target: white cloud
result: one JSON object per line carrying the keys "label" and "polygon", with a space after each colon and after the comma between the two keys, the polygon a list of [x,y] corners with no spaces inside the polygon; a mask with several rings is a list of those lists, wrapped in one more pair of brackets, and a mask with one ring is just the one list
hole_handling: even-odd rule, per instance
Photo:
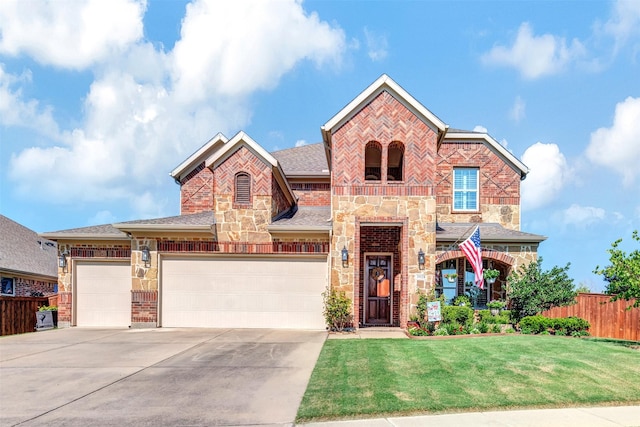
{"label": "white cloud", "polygon": [[297,140],[295,144],[295,147],[300,147],[304,146],[308,144],[306,140],[300,139],[302,140]]}
{"label": "white cloud", "polygon": [[297,62],[304,59],[311,60],[319,66],[326,63],[340,64],[343,52],[346,48],[344,31],[320,20],[316,13],[309,14],[305,12],[300,1],[247,1],[225,2],[210,0],[199,0],[187,5],[186,15],[182,23],[181,38],[176,44],[172,54],[173,68],[172,75],[178,99],[188,102],[207,99],[212,96],[242,96],[261,89],[269,89],[275,86],[282,75],[292,69]]}
{"label": "white cloud", "polygon": [[474,132],[487,133],[489,133],[488,132],[487,128],[481,125],[476,125],[473,129]]}
{"label": "white cloud", "polygon": [[93,216],[88,220],[88,225],[94,225],[109,224],[119,221],[111,211],[107,210],[100,210]]}
{"label": "white cloud", "polygon": [[523,210],[532,210],[543,206],[554,200],[567,182],[570,175],[570,171],[565,158],[556,144],[546,144],[538,142],[527,148],[522,157],[522,161],[529,167],[530,171],[526,178],[523,182],[521,187],[522,195],[522,206]]}
{"label": "white cloud", "polygon": [[590,143],[586,151],[586,155],[591,162],[607,167],[622,175],[624,184],[628,186],[632,184],[640,173],[638,166],[640,162],[640,98],[629,97],[623,101],[617,104],[612,126],[608,128],[599,128],[591,134]]}
{"label": "white cloud", "polygon": [[369,58],[374,62],[383,60],[387,57],[388,53],[388,41],[386,36],[377,34],[365,27],[364,32],[367,46],[367,50]]}
{"label": "white cloud", "polygon": [[571,63],[585,54],[585,48],[579,40],[573,39],[569,46],[564,37],[558,37],[551,34],[546,34],[539,36],[535,36],[529,23],[524,22],[519,28],[516,38],[510,47],[498,45],[482,56],[483,63],[487,65],[495,65],[512,67],[518,70],[525,79],[535,79],[547,75],[559,73]]}
{"label": "white cloud", "polygon": [[63,68],[82,69],[125,50],[127,46],[141,38],[143,34],[142,17],[146,8],[146,1],[112,0],[107,2],[100,0],[79,1],[75,0],[39,1],[3,0],[0,4],[0,53],[16,56],[24,53],[40,63]]}
{"label": "white cloud", "polygon": [[577,204],[572,204],[570,207],[562,211],[562,221],[564,225],[572,225],[578,228],[584,228],[597,222],[605,220],[606,213],[604,209],[590,206],[581,206]]}
{"label": "white cloud", "polygon": [[[63,55],[47,59],[54,65],[92,64],[96,76],[85,97],[82,121],[73,129],[59,130],[48,109],[36,100],[21,99],[21,90],[11,85],[29,85],[29,79],[5,75],[0,67],[0,123],[6,126],[28,125],[38,120],[51,130],[50,142],[11,154],[7,174],[16,193],[58,203],[99,202],[126,202],[142,217],[166,215],[167,208],[167,187],[174,185],[163,172],[169,171],[215,133],[235,131],[248,123],[251,115],[249,95],[255,91],[276,85],[283,74],[302,61],[339,63],[345,48],[343,31],[320,20],[317,14],[304,12],[300,1],[272,2],[219,2],[197,1],[190,4],[182,25],[182,37],[171,52],[158,51],[151,43],[139,41],[123,50],[112,49],[111,35],[101,42],[94,37],[92,43],[111,52],[98,64],[99,54],[77,63],[60,59]],[[63,19],[74,19],[77,13],[54,11],[57,25],[65,26]],[[34,10],[35,16],[44,16],[58,2],[45,3],[45,11]],[[23,48],[23,54],[36,55],[33,51]],[[34,32],[44,39],[48,34]],[[5,110],[16,116],[4,115]]]}
{"label": "white cloud", "polygon": [[517,96],[511,109],[509,113],[510,118],[516,122],[520,122],[525,116],[526,104],[523,99],[519,96]]}
{"label": "white cloud", "polygon": [[605,32],[613,36],[615,40],[615,46],[614,51],[617,51],[620,47],[626,43],[629,38],[636,35],[640,35],[640,3],[636,0],[617,0],[614,5],[612,16],[604,25]]}

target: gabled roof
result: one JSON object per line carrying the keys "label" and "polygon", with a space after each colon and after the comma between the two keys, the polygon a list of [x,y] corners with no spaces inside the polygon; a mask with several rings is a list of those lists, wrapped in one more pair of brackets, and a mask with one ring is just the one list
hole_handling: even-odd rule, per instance
{"label": "gabled roof", "polygon": [[331,210],[330,206],[296,206],[290,211],[280,217],[271,223],[268,227],[268,232],[323,232],[328,233],[332,230]]}
{"label": "gabled roof", "polygon": [[209,156],[206,161],[205,166],[213,169],[220,164],[233,155],[240,147],[245,146],[255,155],[263,160],[267,164],[271,165],[275,177],[280,186],[283,190],[287,198],[292,202],[296,200],[295,196],[278,161],[262,147],[244,132],[240,131],[220,148]]}
{"label": "gabled roof", "polygon": [[383,74],[339,112],[320,128],[321,130],[325,144],[329,145],[332,132],[338,129],[381,93],[386,91],[396,98],[400,102],[417,116],[440,134],[446,131],[447,125],[434,114],[425,107],[387,75]]}
{"label": "gabled roof", "polygon": [[317,143],[276,151],[271,153],[278,161],[287,177],[329,177],[329,173],[325,151],[322,143]]}
{"label": "gabled roof", "polygon": [[33,275],[57,280],[57,246],[54,242],[47,240],[28,228],[0,214],[0,266],[0,270],[28,275]]}
{"label": "gabled roof", "polygon": [[436,242],[453,242],[462,243],[471,233],[476,226],[479,225],[481,242],[497,242],[530,243],[538,243],[547,239],[547,237],[540,235],[505,228],[501,225],[497,223],[438,223],[436,227]]}
{"label": "gabled roof", "polygon": [[189,157],[174,169],[170,174],[178,183],[181,179],[181,178],[191,172],[196,167],[203,162],[215,147],[225,144],[228,140],[222,133],[218,133]]}
{"label": "gabled roof", "polygon": [[444,142],[458,142],[481,141],[487,145],[505,162],[511,165],[512,168],[520,173],[522,179],[524,180],[529,171],[528,167],[523,163],[502,145],[493,138],[487,133],[460,130],[456,129],[450,129],[444,137]]}

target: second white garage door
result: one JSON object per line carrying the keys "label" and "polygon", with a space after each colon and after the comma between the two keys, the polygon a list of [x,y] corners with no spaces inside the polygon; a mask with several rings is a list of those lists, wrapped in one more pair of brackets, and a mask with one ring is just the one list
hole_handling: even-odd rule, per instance
{"label": "second white garage door", "polygon": [[79,326],[102,327],[127,327],[131,325],[131,263],[80,261],[76,263],[76,296],[75,300],[76,310],[76,319],[75,324]]}
{"label": "second white garage door", "polygon": [[166,258],[161,261],[161,325],[167,327],[222,327],[247,328],[325,329],[325,325],[322,313],[323,305],[322,294],[325,290],[327,282],[327,258],[255,258],[243,257],[233,258],[220,258],[176,259]]}

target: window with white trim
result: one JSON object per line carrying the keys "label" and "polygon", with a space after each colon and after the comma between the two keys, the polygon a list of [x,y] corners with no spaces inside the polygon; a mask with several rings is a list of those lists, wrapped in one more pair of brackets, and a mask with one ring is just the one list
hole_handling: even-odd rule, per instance
{"label": "window with white trim", "polygon": [[251,204],[251,178],[249,174],[245,172],[238,172],[235,177],[235,184],[234,203],[236,204],[247,205]]}
{"label": "window with white trim", "polygon": [[478,168],[454,168],[453,173],[453,209],[457,211],[479,211],[479,205],[478,198],[479,190],[479,178],[478,180],[479,172]]}

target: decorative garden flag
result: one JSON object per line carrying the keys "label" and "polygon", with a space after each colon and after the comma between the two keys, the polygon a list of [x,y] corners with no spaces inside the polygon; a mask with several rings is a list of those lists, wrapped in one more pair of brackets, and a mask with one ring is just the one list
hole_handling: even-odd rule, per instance
{"label": "decorative garden flag", "polygon": [[464,242],[459,245],[459,247],[471,264],[475,275],[475,283],[478,288],[483,289],[484,287],[483,268],[482,263],[482,252],[480,242],[480,235],[479,226],[476,227],[474,231]]}

